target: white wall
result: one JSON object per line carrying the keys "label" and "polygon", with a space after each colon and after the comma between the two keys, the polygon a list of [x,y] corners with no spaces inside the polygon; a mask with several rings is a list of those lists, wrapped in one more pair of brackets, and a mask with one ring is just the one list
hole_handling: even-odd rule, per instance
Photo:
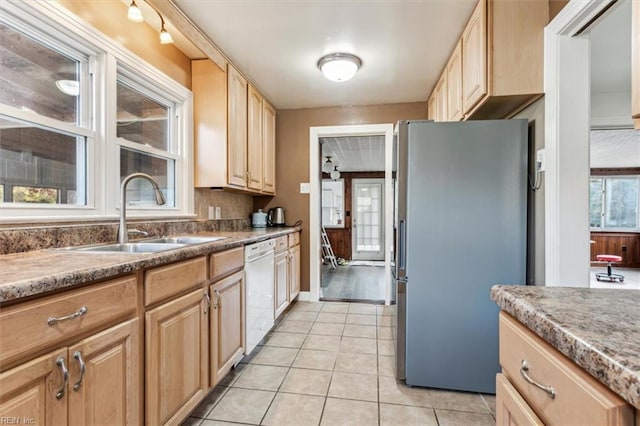
{"label": "white wall", "polygon": [[633,127],[633,122],[631,118],[631,90],[618,92],[591,92],[591,128]]}

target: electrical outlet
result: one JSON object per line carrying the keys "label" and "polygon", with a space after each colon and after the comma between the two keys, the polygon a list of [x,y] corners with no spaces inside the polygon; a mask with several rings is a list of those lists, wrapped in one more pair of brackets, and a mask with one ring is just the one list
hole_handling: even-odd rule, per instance
{"label": "electrical outlet", "polygon": [[303,194],[309,194],[310,192],[310,183],[300,183],[300,193]]}
{"label": "electrical outlet", "polygon": [[541,149],[537,151],[536,156],[536,170],[537,172],[541,172],[545,171],[546,164],[545,163],[545,149]]}

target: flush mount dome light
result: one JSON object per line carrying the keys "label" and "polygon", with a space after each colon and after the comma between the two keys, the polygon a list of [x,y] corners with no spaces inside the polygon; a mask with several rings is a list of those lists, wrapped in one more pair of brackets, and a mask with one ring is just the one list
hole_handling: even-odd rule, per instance
{"label": "flush mount dome light", "polygon": [[78,96],[80,92],[79,82],[75,80],[57,80],[55,83],[57,88],[63,93],[70,96]]}
{"label": "flush mount dome light", "polygon": [[352,78],[358,70],[362,64],[362,62],[360,58],[354,55],[346,53],[333,53],[323,56],[318,62],[318,67],[323,73],[326,78],[332,81],[339,82],[343,82]]}

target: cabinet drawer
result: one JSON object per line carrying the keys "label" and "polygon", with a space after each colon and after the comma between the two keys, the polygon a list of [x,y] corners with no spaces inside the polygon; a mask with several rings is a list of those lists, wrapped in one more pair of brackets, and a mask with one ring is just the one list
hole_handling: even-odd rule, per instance
{"label": "cabinet drawer", "polygon": [[277,253],[285,250],[289,248],[288,236],[284,235],[286,236],[279,237],[275,239],[275,252]]}
{"label": "cabinet drawer", "polygon": [[206,257],[200,257],[148,270],[145,273],[144,285],[145,289],[145,305],[150,305],[163,300],[206,282]]}
{"label": "cabinet drawer", "polygon": [[137,306],[137,281],[134,274],[121,278],[48,297],[19,304],[3,309],[0,314],[0,365],[11,362],[29,353],[38,351],[75,336],[99,327],[135,311]]}
{"label": "cabinet drawer", "polygon": [[289,247],[292,247],[296,245],[300,244],[300,234],[299,232],[295,232],[288,235],[288,243]]}
{"label": "cabinet drawer", "polygon": [[210,281],[216,281],[232,273],[244,269],[244,247],[237,247],[239,248],[232,249],[217,253],[212,254],[210,257]]}
{"label": "cabinet drawer", "polygon": [[[634,425],[633,408],[595,379],[543,340],[506,313],[501,312],[499,329],[500,347],[500,363],[509,380],[533,409],[547,425],[579,424],[584,426],[591,425]],[[540,384],[553,387],[556,396],[552,399],[548,393],[527,382],[521,373],[521,366],[525,360],[529,368],[526,372],[532,380]]]}

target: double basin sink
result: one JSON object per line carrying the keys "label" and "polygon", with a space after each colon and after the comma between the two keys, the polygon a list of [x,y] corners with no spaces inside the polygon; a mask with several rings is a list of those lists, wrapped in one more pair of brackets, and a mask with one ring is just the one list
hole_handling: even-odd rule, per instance
{"label": "double basin sink", "polygon": [[81,246],[64,248],[64,250],[87,252],[116,253],[155,253],[175,249],[182,248],[190,245],[208,243],[218,241],[227,237],[203,236],[174,236],[127,243],[115,243],[103,245]]}

